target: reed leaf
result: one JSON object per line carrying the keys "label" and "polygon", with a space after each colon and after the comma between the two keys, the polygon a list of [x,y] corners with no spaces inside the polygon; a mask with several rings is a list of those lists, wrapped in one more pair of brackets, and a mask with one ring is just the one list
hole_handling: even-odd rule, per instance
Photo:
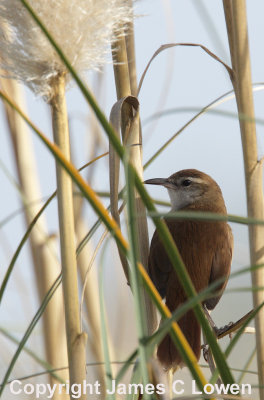
{"label": "reed leaf", "polygon": [[[140,365],[137,361],[136,364],[134,366],[132,374],[130,381],[130,384],[137,384],[142,383],[142,377],[141,372]],[[139,396],[138,393],[131,393],[126,396],[126,400],[137,400]],[[145,395],[144,397],[146,397]]]}
{"label": "reed leaf", "polygon": [[264,219],[260,219],[249,217],[245,217],[228,214],[226,215],[216,214],[218,213],[191,211],[178,211],[176,212],[163,213],[157,212],[149,212],[149,216],[153,218],[161,218],[165,217],[169,219],[178,219],[191,220],[212,221],[210,222],[219,221],[227,221],[240,224],[247,225],[264,225]]}
{"label": "reed leaf", "polygon": [[136,349],[127,359],[124,363],[123,365],[118,373],[115,378],[116,382],[119,383],[127,371],[131,366],[133,362],[138,355],[138,349]]}
{"label": "reed leaf", "polygon": [[[109,350],[108,341],[108,337],[107,322],[105,312],[104,298],[103,287],[103,266],[101,263],[99,270],[99,294],[100,314],[101,336],[103,352],[104,359],[105,377],[105,383],[106,389],[111,389],[112,385],[113,375],[111,366]],[[107,399],[114,400],[115,398],[113,394],[107,396]]]}
{"label": "reed leaf", "polygon": [[[225,351],[225,355],[227,359],[229,356],[236,343],[237,343],[239,339],[244,332],[244,331],[248,324],[257,314],[264,305],[264,303],[263,303],[256,309],[252,311],[254,312],[249,313],[248,317],[247,318],[246,317],[244,322],[230,342]],[[212,383],[216,382],[219,371],[216,369],[210,380],[211,384]]]}
{"label": "reed leaf", "polygon": [[262,304],[255,309],[250,313],[249,314],[247,318],[246,317],[243,323],[230,342],[228,346],[225,351],[225,354],[226,358],[228,357],[236,344],[243,333],[248,324],[257,314],[262,308],[264,305],[264,301]]}
{"label": "reed leaf", "polygon": [[[232,99],[235,95],[234,94],[234,89],[225,93],[217,98],[201,109],[191,108],[176,108],[169,110],[165,110],[159,113],[156,113],[143,121],[143,125],[147,124],[154,119],[165,117],[165,116],[174,114],[177,112],[187,112],[194,111],[195,115],[189,120],[175,133],[156,151],[144,165],[145,170],[179,135],[190,125],[197,119],[204,114],[209,112],[213,114],[225,117],[232,118],[237,118],[237,113],[235,113],[228,111],[213,110],[213,108],[220,104],[224,103],[224,98],[228,95],[228,100]],[[253,83],[252,91],[263,89],[263,82]],[[263,125],[264,124],[264,120],[260,118],[253,118],[256,122]],[[240,114],[240,119],[250,119],[250,117],[245,115]],[[257,87],[253,86],[257,85]]]}
{"label": "reed leaf", "polygon": [[144,79],[149,68],[154,59],[163,51],[170,48],[182,46],[193,47],[198,47],[202,49],[204,51],[210,56],[217,61],[223,65],[227,71],[230,77],[231,81],[233,80],[233,72],[231,68],[225,63],[215,54],[208,49],[208,48],[201,44],[193,43],[169,43],[167,44],[161,45],[155,52],[148,63],[141,77],[139,82],[137,95],[139,95]]}
{"label": "reed leaf", "polygon": [[[146,331],[147,333],[146,320],[146,311],[144,307],[142,307],[142,297],[140,273],[137,267],[137,262],[140,258],[139,253],[139,245],[136,226],[136,215],[134,193],[134,177],[133,170],[128,167],[127,160],[125,163],[126,185],[127,215],[127,225],[130,245],[128,253],[128,258],[130,261],[130,271],[131,285],[135,308],[136,324],[138,336],[138,348],[140,369],[144,386],[148,383],[148,378],[147,363],[148,359],[146,349],[144,342]],[[146,395],[146,399],[148,399],[149,395]]]}

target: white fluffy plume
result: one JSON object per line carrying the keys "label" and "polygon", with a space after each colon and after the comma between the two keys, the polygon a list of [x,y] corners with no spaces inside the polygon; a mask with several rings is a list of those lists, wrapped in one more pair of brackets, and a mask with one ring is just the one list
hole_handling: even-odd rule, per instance
{"label": "white fluffy plume", "polygon": [[[87,70],[97,68],[107,60],[108,45],[113,40],[113,32],[118,28],[119,24],[130,21],[132,17],[132,11],[125,0],[29,0],[29,3],[62,50],[75,69],[81,74]],[[51,81],[56,75],[67,71],[65,66],[51,45],[26,9],[19,0],[0,0],[0,66],[7,71],[9,76],[24,82],[37,94],[48,97],[52,94]]]}

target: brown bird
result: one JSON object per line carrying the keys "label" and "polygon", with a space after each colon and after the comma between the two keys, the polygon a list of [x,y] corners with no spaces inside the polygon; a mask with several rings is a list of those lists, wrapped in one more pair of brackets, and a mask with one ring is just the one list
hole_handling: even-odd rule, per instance
{"label": "brown bird", "polygon": [[[202,305],[211,311],[219,301],[227,283],[230,272],[233,244],[233,237],[230,226],[225,222],[215,222],[165,218],[166,223],[175,242],[195,288],[198,293],[220,277],[224,279],[215,290],[215,296],[206,299]],[[220,187],[209,175],[194,169],[186,169],[178,172],[165,179],[161,178],[151,179],[143,182],[147,184],[161,185],[167,188],[171,201],[172,211],[183,210],[212,212],[226,215],[226,208]],[[151,243],[149,257],[149,272],[154,284],[172,313],[179,306],[186,301],[186,296],[157,232],[155,230]],[[180,327],[199,361],[201,351],[201,331],[200,326],[192,310],[189,310],[178,322]],[[164,368],[168,369],[183,366],[183,362],[169,335],[166,335],[158,347],[157,355]]]}

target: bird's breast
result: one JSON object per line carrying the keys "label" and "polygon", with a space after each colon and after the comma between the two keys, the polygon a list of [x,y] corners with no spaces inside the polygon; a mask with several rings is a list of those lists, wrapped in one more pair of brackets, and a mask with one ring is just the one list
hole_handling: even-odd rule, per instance
{"label": "bird's breast", "polygon": [[[226,232],[225,232],[227,224],[222,222],[216,222],[216,223],[200,221],[182,221],[170,219],[164,219],[167,225],[196,290],[198,292],[207,287],[210,279],[212,263],[216,249],[225,238]],[[162,297],[171,298],[173,303],[174,296],[185,298],[185,294],[174,269],[162,243],[157,233],[155,231],[151,244],[149,262],[150,273],[153,280]]]}

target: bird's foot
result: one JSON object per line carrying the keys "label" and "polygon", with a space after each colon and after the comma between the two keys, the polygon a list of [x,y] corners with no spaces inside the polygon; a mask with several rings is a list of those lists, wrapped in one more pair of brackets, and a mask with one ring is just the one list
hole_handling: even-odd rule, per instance
{"label": "bird's foot", "polygon": [[[225,333],[229,330],[234,326],[234,322],[230,322],[224,326],[219,328],[215,327],[214,326],[214,331],[217,337],[218,337]],[[229,334],[230,339],[232,336],[232,330]]]}
{"label": "bird's foot", "polygon": [[203,344],[201,347],[203,352],[203,356],[205,361],[208,362],[208,361],[209,345],[207,344]]}

